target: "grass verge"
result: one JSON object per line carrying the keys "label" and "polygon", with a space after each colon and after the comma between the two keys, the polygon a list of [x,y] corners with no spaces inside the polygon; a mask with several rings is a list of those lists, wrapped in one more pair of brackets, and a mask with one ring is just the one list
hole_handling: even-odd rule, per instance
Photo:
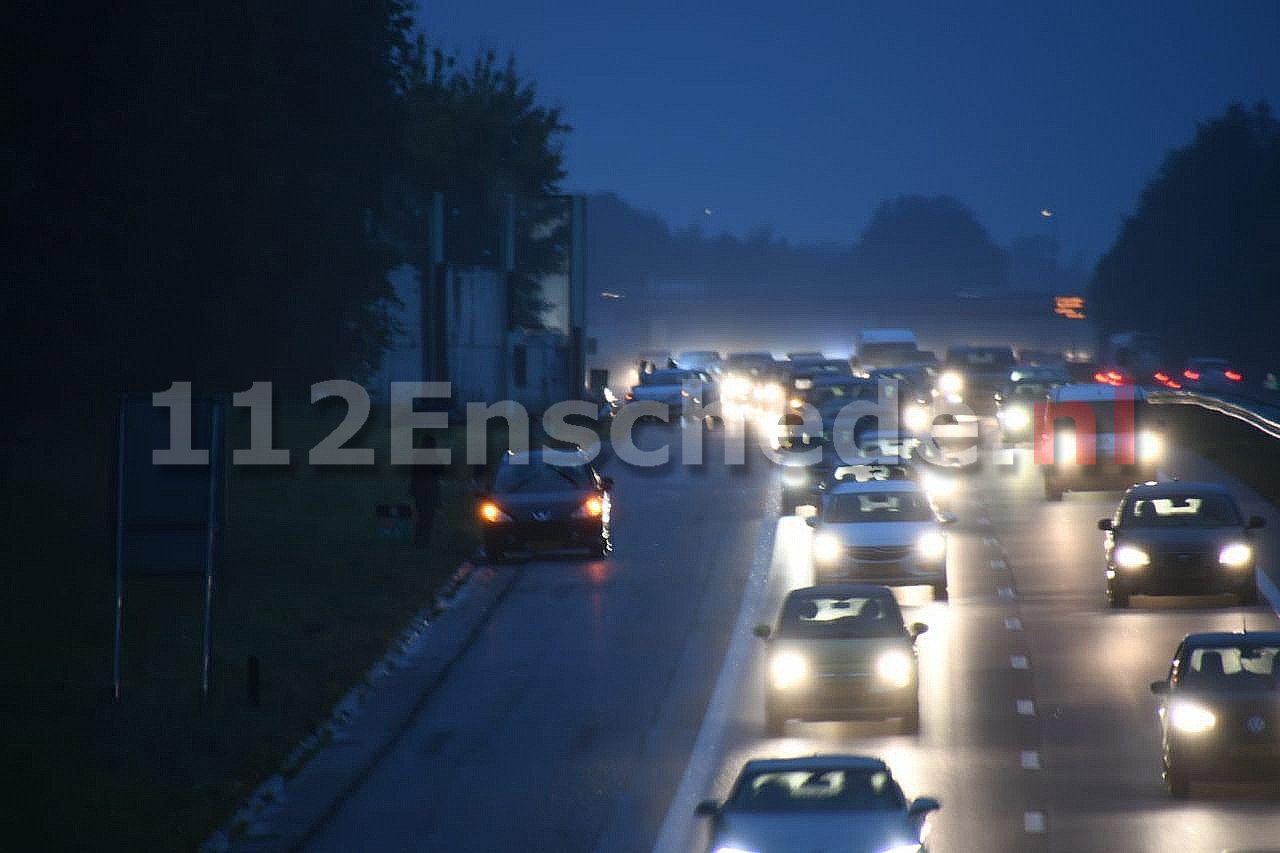
{"label": "grass verge", "polygon": [[1194,405],[1168,405],[1159,407],[1159,417],[1165,421],[1170,440],[1177,446],[1185,447],[1218,466],[1243,482],[1272,504],[1280,505],[1280,442],[1239,420]]}
{"label": "grass verge", "polygon": [[[375,506],[379,501],[407,501],[407,470],[389,465],[387,416],[378,410],[349,446],[375,447],[378,465],[324,469],[306,465],[307,453],[345,414],[344,407],[278,406],[275,445],[294,450],[289,468],[230,468],[229,511],[213,618],[214,687],[207,703],[198,696],[202,599],[200,581],[193,577],[137,579],[125,587],[122,701],[110,699],[113,610],[113,402],[105,401],[70,422],[64,417],[8,442],[2,510],[9,557],[6,588],[11,613],[4,621],[5,664],[0,702],[0,730],[23,797],[8,797],[8,837],[45,849],[189,850],[197,846],[284,758],[376,660],[475,545],[466,479],[446,476],[431,550],[388,541],[376,531]],[[251,709],[245,691],[248,657],[261,661],[261,705]],[[247,447],[247,411],[234,410],[232,447]],[[450,433],[442,447],[462,440]]]}

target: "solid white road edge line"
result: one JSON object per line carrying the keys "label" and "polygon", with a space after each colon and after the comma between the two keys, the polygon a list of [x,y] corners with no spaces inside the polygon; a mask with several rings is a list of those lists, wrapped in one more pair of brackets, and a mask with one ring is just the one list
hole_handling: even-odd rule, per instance
{"label": "solid white road edge line", "polygon": [[751,630],[752,621],[764,598],[773,555],[777,522],[766,522],[756,545],[756,552],[728,648],[681,781],[672,799],[653,849],[655,853],[675,853],[689,849],[687,842],[690,830],[695,824],[694,807],[703,798],[716,771],[739,675],[749,664],[757,641]]}

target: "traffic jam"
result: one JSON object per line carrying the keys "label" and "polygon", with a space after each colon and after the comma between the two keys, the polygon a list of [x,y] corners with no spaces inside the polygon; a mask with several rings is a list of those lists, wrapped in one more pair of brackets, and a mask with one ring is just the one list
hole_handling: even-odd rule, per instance
{"label": "traffic jam", "polygon": [[[821,352],[648,351],[637,359],[634,384],[601,411],[618,422],[638,403],[654,404],[643,417],[690,429],[752,431],[775,466],[780,513],[807,528],[805,581],[789,587],[775,616],[752,631],[766,661],[761,739],[777,738],[817,721],[886,721],[908,738],[921,734],[921,637],[930,630],[900,600],[904,589],[923,590],[934,606],[946,606],[954,584],[951,540],[966,505],[957,496],[981,466],[1032,458],[1046,503],[1080,492],[1118,493],[1113,512],[1095,523],[1106,539],[1097,557],[1097,595],[1111,610],[1133,608],[1155,596],[1220,596],[1224,608],[1259,604],[1254,538],[1266,519],[1243,511],[1224,484],[1161,476],[1167,445],[1157,395],[1189,386],[1226,390],[1242,376],[1226,359],[1191,359],[1180,372],[1157,367],[1146,374],[998,345],[949,346],[940,359],[905,329],[868,329],[860,333],[853,357],[831,357]],[[888,763],[850,741],[839,752],[754,757],[742,764],[725,797],[698,801],[695,812],[715,853],[758,853],[765,850],[861,850],[890,853],[927,850],[933,815],[945,805],[929,795],[907,797]],[[1272,780],[1280,773],[1280,632],[1249,630],[1242,620],[1241,630],[1191,633],[1170,650],[1168,671],[1153,673],[1163,786],[1171,799],[1189,798],[1196,782]],[[580,449],[579,458],[546,465],[534,454],[508,460],[481,511],[489,559],[496,561],[549,538],[608,557],[613,484]],[[525,517],[534,505],[548,516]]]}

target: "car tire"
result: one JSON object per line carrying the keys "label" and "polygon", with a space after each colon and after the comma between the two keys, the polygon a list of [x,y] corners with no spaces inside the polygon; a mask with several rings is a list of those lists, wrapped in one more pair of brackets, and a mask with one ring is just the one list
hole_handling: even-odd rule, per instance
{"label": "car tire", "polygon": [[918,697],[916,701],[901,718],[900,727],[901,734],[918,734],[920,730],[920,710]]}
{"label": "car tire", "polygon": [[767,736],[772,737],[782,737],[785,733],[786,718],[779,713],[766,707],[765,731]]}
{"label": "car tire", "polygon": [[598,541],[592,544],[589,550],[592,557],[599,559],[604,559],[610,556],[612,552],[612,548],[611,541],[602,536]]}
{"label": "car tire", "polygon": [[945,580],[940,583],[932,585],[932,596],[934,601],[945,602],[949,600],[948,582]]}
{"label": "car tire", "polygon": [[1044,481],[1044,495],[1046,500],[1051,501],[1061,501],[1065,492],[1050,480],[1046,478]]}
{"label": "car tire", "polygon": [[1187,799],[1190,795],[1190,777],[1175,765],[1166,765],[1165,774],[1166,786],[1171,797],[1175,799]]}
{"label": "car tire", "polygon": [[1256,581],[1248,583],[1239,590],[1237,594],[1240,605],[1250,606],[1258,604],[1259,600],[1259,591]]}

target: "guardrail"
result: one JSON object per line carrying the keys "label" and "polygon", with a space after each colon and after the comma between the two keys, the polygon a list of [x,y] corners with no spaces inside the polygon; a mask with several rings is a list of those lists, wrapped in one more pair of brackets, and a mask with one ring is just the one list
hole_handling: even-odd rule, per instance
{"label": "guardrail", "polygon": [[1147,391],[1148,402],[1155,404],[1178,404],[1195,405],[1237,419],[1274,438],[1280,439],[1280,407],[1247,399],[1236,400],[1183,390],[1152,389]]}

